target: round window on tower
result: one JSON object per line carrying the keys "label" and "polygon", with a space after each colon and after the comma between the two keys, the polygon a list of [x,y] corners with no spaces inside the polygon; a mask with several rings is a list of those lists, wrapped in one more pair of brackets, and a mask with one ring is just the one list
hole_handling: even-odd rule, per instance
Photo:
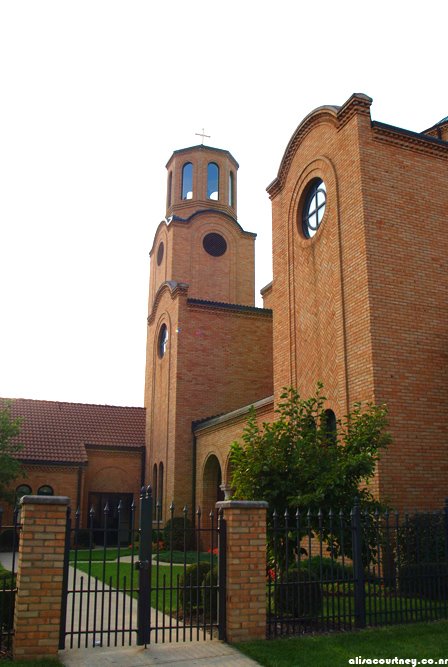
{"label": "round window on tower", "polygon": [[158,354],[159,358],[164,358],[167,348],[169,336],[168,335],[168,330],[166,324],[162,324],[159,334],[158,341]]}
{"label": "round window on tower", "polygon": [[157,254],[157,265],[160,266],[162,262],[164,254],[164,245],[163,241],[161,241],[158,247]]}
{"label": "round window on tower", "polygon": [[308,186],[301,215],[302,215],[302,227],[303,233],[306,238],[312,238],[316,233],[323,219],[326,206],[326,188],[324,182],[319,178],[314,178]]}
{"label": "round window on tower", "polygon": [[223,236],[217,233],[212,232],[205,235],[203,242],[203,246],[206,252],[210,255],[215,257],[219,257],[225,254],[227,249],[227,245],[226,241]]}

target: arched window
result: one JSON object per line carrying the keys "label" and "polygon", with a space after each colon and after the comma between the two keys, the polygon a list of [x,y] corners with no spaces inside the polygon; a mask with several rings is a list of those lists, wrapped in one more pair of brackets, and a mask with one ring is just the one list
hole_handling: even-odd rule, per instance
{"label": "arched window", "polygon": [[53,496],[54,492],[52,487],[48,485],[44,485],[38,488],[37,495],[48,496]]}
{"label": "arched window", "polygon": [[23,485],[19,485],[16,489],[16,500],[19,501],[23,496],[32,494],[32,490],[30,486],[26,484],[21,484]]}
{"label": "arched window", "polygon": [[164,478],[164,467],[162,461],[159,465],[159,484],[158,501],[160,509],[159,510],[159,518],[161,519],[163,515],[163,494],[164,488],[163,490]]}
{"label": "arched window", "polygon": [[333,410],[329,409],[325,409],[325,429],[326,433],[327,443],[331,445],[335,445],[337,440],[337,423],[336,416]]}
{"label": "arched window", "polygon": [[153,515],[153,519],[157,519],[156,513],[156,509],[158,496],[157,495],[158,491],[158,487],[157,483],[158,479],[158,475],[157,464],[154,464],[153,469],[152,487],[153,509],[152,513]]}
{"label": "arched window", "polygon": [[192,199],[193,195],[193,166],[191,162],[187,162],[183,167],[182,172],[182,199],[185,200]]}
{"label": "arched window", "polygon": [[159,334],[158,341],[158,354],[159,358],[164,358],[167,348],[169,336],[168,331],[166,324],[162,324]]}
{"label": "arched window", "polygon": [[228,201],[230,206],[234,207],[234,175],[232,171],[229,174],[229,188],[228,193],[229,197]]}
{"label": "arched window", "polygon": [[208,164],[207,175],[207,198],[213,200],[219,200],[219,166],[215,163],[212,162]]}
{"label": "arched window", "polygon": [[172,171],[170,171],[168,176],[167,193],[167,208],[171,205],[172,189]]}

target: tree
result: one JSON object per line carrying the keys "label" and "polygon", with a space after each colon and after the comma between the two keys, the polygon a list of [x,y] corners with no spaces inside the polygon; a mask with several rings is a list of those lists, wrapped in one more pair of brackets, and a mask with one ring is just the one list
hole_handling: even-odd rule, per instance
{"label": "tree", "polygon": [[[342,512],[348,518],[356,498],[362,511],[372,514],[381,508],[379,501],[374,498],[369,485],[375,473],[375,468],[381,452],[390,443],[390,435],[386,432],[387,412],[385,406],[355,404],[350,414],[332,424],[324,407],[326,398],[321,394],[322,386],[319,382],[314,397],[304,400],[294,388],[285,389],[276,410],[278,417],[274,422],[258,425],[255,409],[251,411],[240,442],[232,442],[230,458],[232,473],[232,483],[235,499],[268,501],[270,518],[275,510],[281,518],[287,508],[295,514],[297,509],[312,517],[314,528],[317,528],[317,517],[319,510],[325,514],[331,510],[337,513]],[[324,527],[323,538],[330,539],[329,530]],[[337,537],[332,536],[333,543],[338,542]]]}
{"label": "tree", "polygon": [[10,488],[11,482],[15,480],[22,472],[22,465],[16,457],[23,447],[16,439],[19,434],[21,425],[22,419],[18,417],[14,418],[11,414],[11,404],[4,402],[0,404],[0,498],[12,503],[16,500],[14,493]]}

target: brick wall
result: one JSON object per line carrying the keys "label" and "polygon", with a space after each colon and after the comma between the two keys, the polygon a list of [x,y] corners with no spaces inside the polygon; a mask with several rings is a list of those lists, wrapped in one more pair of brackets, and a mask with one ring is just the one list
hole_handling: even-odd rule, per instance
{"label": "brick wall", "polygon": [[14,659],[24,660],[57,656],[59,641],[59,626],[61,609],[63,570],[66,530],[66,512],[69,499],[64,497],[25,496],[22,501],[21,512],[22,531],[20,539],[14,624],[15,632],[13,648]]}
{"label": "brick wall", "polygon": [[228,642],[250,641],[266,638],[266,518],[267,502],[236,501],[217,502],[217,507],[223,510],[226,527],[226,638]]}
{"label": "brick wall", "polygon": [[[286,385],[294,384],[305,397],[313,392],[318,379],[324,382],[328,405],[339,417],[347,413],[355,401],[385,402],[389,405],[391,428],[394,441],[379,467],[375,490],[398,509],[430,509],[439,506],[445,492],[448,464],[443,433],[448,398],[444,372],[447,346],[446,307],[448,288],[446,266],[447,247],[446,214],[448,207],[447,170],[448,146],[372,123],[369,110],[371,99],[357,94],[340,108],[322,107],[308,116],[295,132],[287,148],[276,180],[269,189],[273,203],[273,241],[274,287],[272,294],[274,317],[274,396]],[[301,229],[301,211],[308,184],[313,177],[322,178],[327,188],[327,203],[324,220],[314,237],[306,240]]]}

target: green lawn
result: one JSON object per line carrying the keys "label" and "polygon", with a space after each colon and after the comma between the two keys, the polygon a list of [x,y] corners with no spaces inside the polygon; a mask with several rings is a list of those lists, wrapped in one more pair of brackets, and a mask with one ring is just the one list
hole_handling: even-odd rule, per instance
{"label": "green lawn", "polygon": [[[116,548],[110,548],[104,549],[100,548],[92,549],[78,549],[76,553],[73,549],[69,555],[70,562],[74,562],[76,557],[76,562],[83,562],[91,560],[92,562],[113,561],[117,560],[118,556],[121,558],[132,555],[132,549],[128,547],[124,547],[119,550]],[[157,559],[161,562],[171,562],[182,565],[185,561],[188,564],[197,562],[198,556],[197,551],[190,551],[186,552],[173,550],[173,552],[168,551],[152,552],[153,561]],[[199,555],[199,561],[210,561],[210,554],[202,551]],[[138,560],[138,547],[134,547],[134,559]],[[213,556],[214,562],[216,562],[216,556]]]}
{"label": "green lawn", "polygon": [[[176,588],[178,575],[182,575],[184,568],[178,565],[174,565],[171,567],[167,565],[159,565],[158,568],[153,567],[152,574],[152,587],[151,606],[160,610],[166,613],[175,613],[177,609],[177,592],[175,589],[171,594],[169,590],[163,592],[164,585]],[[116,562],[107,562],[104,567],[102,563],[92,563],[90,567],[90,575],[97,578],[112,587],[130,593],[131,587],[134,591],[133,597],[137,597],[135,590],[138,586],[138,573],[132,568],[131,563],[120,563],[119,569]],[[78,563],[77,569],[89,574],[89,563]],[[97,587],[101,590],[101,583]],[[79,581],[76,586],[79,587]]]}
{"label": "green lawn", "polygon": [[349,660],[359,656],[363,658],[395,658],[434,659],[445,658],[448,666],[448,620],[425,624],[419,623],[358,631],[328,635],[304,636],[296,638],[250,642],[235,645],[239,650],[266,667],[349,667]]}
{"label": "green lawn", "polygon": [[14,661],[7,659],[1,659],[0,662],[1,667],[7,666],[16,667],[62,667],[62,663],[58,659],[54,659],[26,660],[20,660]]}
{"label": "green lawn", "polygon": [[[76,561],[104,561],[102,560],[111,561],[116,561],[119,555],[121,559],[132,554],[132,549],[128,547],[124,547],[119,550],[118,548],[113,548],[101,549],[97,548],[92,550],[86,549],[71,550],[69,557],[70,562]],[[134,548],[134,554],[136,560],[138,557],[138,548]]]}

